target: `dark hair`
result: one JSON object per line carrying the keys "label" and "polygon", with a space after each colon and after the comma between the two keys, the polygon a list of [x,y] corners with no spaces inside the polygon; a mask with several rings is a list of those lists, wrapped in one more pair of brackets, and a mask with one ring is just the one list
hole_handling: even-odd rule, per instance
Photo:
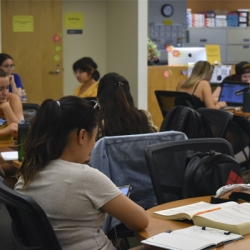
{"label": "dark hair", "polygon": [[[108,73],[101,78],[98,85],[98,90],[97,97],[101,107],[100,127],[102,130],[102,135],[104,136],[127,135],[134,134],[149,133],[150,132],[150,128],[146,114],[142,111],[138,110],[134,105],[133,99],[130,90],[129,84],[127,80],[122,76],[116,73]],[[102,126],[102,119],[104,122],[104,126]]]}
{"label": "dark hair", "polygon": [[7,74],[4,70],[0,68],[0,77],[7,77]]}
{"label": "dark hair", "polygon": [[8,59],[14,60],[13,59],[10,55],[4,53],[0,53],[0,67],[4,61]]}
{"label": "dark hair", "polygon": [[[26,137],[24,144],[25,149],[24,160],[17,174],[18,176],[22,176],[24,180],[24,187],[28,184],[31,179],[37,176],[37,172],[46,166],[49,161],[59,158],[63,151],[67,143],[68,137],[71,132],[75,130],[77,134],[78,128],[84,128],[87,132],[91,134],[98,124],[98,118],[99,112],[95,111],[98,109],[93,109],[93,102],[74,96],[62,97],[59,101],[48,99],[44,101],[32,121],[30,129]],[[87,119],[82,119],[87,116]]]}
{"label": "dark hair", "polygon": [[246,61],[243,61],[235,65],[235,74],[237,75],[241,75],[246,73],[250,73],[250,63]]}
{"label": "dark hair", "polygon": [[81,70],[88,73],[88,74],[92,75],[92,77],[96,82],[100,78],[100,74],[98,70],[97,69],[98,66],[97,65],[93,60],[92,58],[88,57],[84,57],[76,61],[73,65],[73,71],[76,72],[76,70],[80,69]]}
{"label": "dark hair", "polygon": [[241,79],[241,75],[240,75],[232,74],[234,75],[230,75],[224,78],[222,82],[222,83],[226,81],[234,81],[241,82],[242,80]]}

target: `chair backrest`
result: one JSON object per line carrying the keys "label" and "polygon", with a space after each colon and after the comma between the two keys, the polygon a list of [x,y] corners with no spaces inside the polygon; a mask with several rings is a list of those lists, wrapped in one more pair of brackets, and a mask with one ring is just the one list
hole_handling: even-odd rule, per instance
{"label": "chair backrest", "polygon": [[61,250],[61,248],[53,229],[44,211],[34,200],[29,197],[25,196],[10,188],[7,185],[2,177],[0,177],[0,204],[5,204],[8,211],[12,220],[12,235],[13,241],[16,247],[15,249],[36,250]]}
{"label": "chair backrest", "polygon": [[195,110],[189,107],[185,106],[176,106],[172,108],[171,108],[165,117],[161,125],[160,130],[161,131],[172,131],[170,130],[180,131],[186,134],[186,135],[189,139],[198,138],[209,138],[213,137],[213,136],[210,125],[208,121],[205,116],[202,115]]}
{"label": "chair backrest", "polygon": [[225,138],[226,133],[227,133],[230,122],[231,120],[232,122],[233,115],[232,113],[225,110],[214,109],[210,108],[200,108],[196,111],[198,112],[202,115],[205,116],[208,121],[209,121],[211,130],[212,130],[213,137]]}
{"label": "chair backrest", "polygon": [[155,93],[157,100],[163,116],[163,118],[165,117],[167,113],[172,107],[177,106],[187,106],[193,109],[196,109],[196,106],[193,98],[190,94],[185,92],[171,91],[160,90],[156,90]]}
{"label": "chair backrest", "polygon": [[182,187],[184,178],[186,161],[187,156],[191,153],[202,151],[214,150],[218,152],[224,153],[234,157],[234,154],[231,146],[225,139],[219,138],[207,138],[205,139],[194,139],[173,141],[160,143],[152,145],[148,145],[146,149],[146,154],[147,164],[154,189],[158,204],[162,204],[173,200],[182,199]]}
{"label": "chair backrest", "polygon": [[22,103],[23,110],[24,116],[25,121],[27,119],[32,119],[36,114],[39,109],[40,106],[38,104],[32,103]]}
{"label": "chair backrest", "polygon": [[167,131],[169,132],[160,132],[144,134],[105,137],[97,141],[94,148],[91,153],[89,166],[96,168],[110,178],[117,186],[121,186],[129,184],[133,186],[130,192],[130,198],[135,202],[144,208],[147,209],[157,205],[156,199],[150,176],[148,171],[145,153],[145,148],[149,145],[167,141],[184,140],[187,138],[185,134],[180,132]]}

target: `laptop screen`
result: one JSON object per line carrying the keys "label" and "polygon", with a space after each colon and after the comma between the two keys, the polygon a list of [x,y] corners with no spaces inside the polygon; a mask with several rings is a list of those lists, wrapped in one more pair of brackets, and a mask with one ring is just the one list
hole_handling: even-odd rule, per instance
{"label": "laptop screen", "polygon": [[219,101],[223,101],[227,103],[227,105],[234,106],[242,106],[243,102],[243,94],[238,95],[234,94],[238,91],[244,89],[247,85],[248,87],[248,83],[240,82],[224,82],[222,85],[221,93],[220,94]]}

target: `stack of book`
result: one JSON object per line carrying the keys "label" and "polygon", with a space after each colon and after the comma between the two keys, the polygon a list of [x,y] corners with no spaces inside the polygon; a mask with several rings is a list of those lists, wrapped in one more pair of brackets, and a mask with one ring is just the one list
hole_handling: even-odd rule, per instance
{"label": "stack of book", "polygon": [[227,16],[225,15],[216,15],[216,27],[227,27]]}
{"label": "stack of book", "polygon": [[249,10],[247,9],[239,9],[237,10],[238,14],[238,19],[239,27],[245,27],[249,26]]}
{"label": "stack of book", "polygon": [[229,12],[227,15],[227,25],[230,27],[237,27],[239,26],[238,13],[239,12]]}

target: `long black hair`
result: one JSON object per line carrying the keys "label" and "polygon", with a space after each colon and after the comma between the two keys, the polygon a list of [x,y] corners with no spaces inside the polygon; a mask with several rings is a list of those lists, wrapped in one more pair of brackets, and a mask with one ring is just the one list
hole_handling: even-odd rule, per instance
{"label": "long black hair", "polygon": [[108,73],[101,78],[98,85],[98,89],[97,98],[100,104],[101,108],[100,126],[102,130],[102,136],[127,135],[132,134],[151,133],[150,128],[146,114],[142,111],[137,109],[134,105],[134,101],[130,92],[129,82],[122,76],[116,73]]}
{"label": "long black hair", "polygon": [[13,62],[13,58],[9,55],[5,53],[0,53],[0,67],[4,61],[8,59],[11,59]]}
{"label": "long black hair", "polygon": [[[98,124],[98,114],[97,109],[93,109],[93,102],[74,96],[68,96],[62,98],[57,101],[50,99],[44,101],[39,109],[37,114],[32,121],[30,129],[26,138],[24,146],[25,148],[24,160],[17,174],[18,176],[22,176],[24,180],[24,186],[26,186],[30,180],[36,177],[38,171],[45,167],[48,162],[55,159],[58,159],[66,146],[69,134],[74,130],[78,133],[79,129],[84,128],[87,132],[91,134]],[[83,118],[87,116],[87,120]]]}

